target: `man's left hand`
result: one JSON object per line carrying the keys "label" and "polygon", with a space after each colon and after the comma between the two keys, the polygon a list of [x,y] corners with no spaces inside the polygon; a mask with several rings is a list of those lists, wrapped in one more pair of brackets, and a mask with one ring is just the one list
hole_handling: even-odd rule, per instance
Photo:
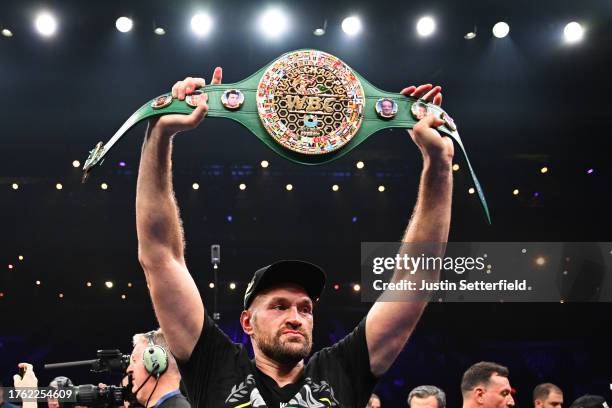
{"label": "man's left hand", "polygon": [[[437,161],[447,164],[452,163],[452,159],[454,155],[454,148],[452,140],[447,137],[442,137],[436,128],[445,122],[437,118],[432,114],[428,114],[415,125],[413,129],[408,131],[414,142],[419,148],[425,159]],[[410,86],[400,91],[403,95],[415,97],[441,107],[442,100],[441,87],[430,84],[425,84],[418,86]]]}

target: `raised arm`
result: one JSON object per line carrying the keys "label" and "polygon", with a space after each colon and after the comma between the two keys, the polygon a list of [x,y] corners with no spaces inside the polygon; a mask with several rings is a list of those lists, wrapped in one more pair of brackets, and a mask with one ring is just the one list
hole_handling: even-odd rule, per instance
{"label": "raised arm", "polygon": [[[404,244],[399,255],[419,256],[424,248],[419,248],[419,254],[411,253],[409,243],[425,243],[428,256],[443,256],[448,237],[451,215],[452,185],[452,160],[454,152],[452,141],[447,137],[443,137],[434,129],[444,123],[431,114],[418,122],[410,134],[423,155],[423,166],[416,205],[407,229],[402,240]],[[410,292],[403,301],[397,301],[398,294],[383,293],[368,313],[366,321],[366,334],[371,370],[375,376],[380,376],[386,372],[402,349],[413,331],[428,302],[428,297],[422,292]],[[410,87],[403,90],[402,94],[415,96],[440,105],[442,100],[439,87],[423,85],[417,88]],[[417,271],[413,276],[403,270],[396,270],[392,282],[406,279],[418,281],[423,278],[438,280],[440,271]]]}
{"label": "raised arm", "polygon": [[[146,277],[156,315],[170,349],[179,360],[185,360],[189,358],[201,333],[204,319],[204,307],[196,286],[185,264],[183,232],[172,184],[172,144],[174,136],[179,132],[197,127],[208,111],[205,98],[200,98],[198,107],[189,115],[166,115],[149,121],[142,150],[137,184],[136,205],[136,218],[138,241],[138,257]],[[177,82],[172,89],[173,97],[183,100],[185,96],[204,84],[203,78],[187,78],[183,81]],[[218,67],[214,72],[212,83],[220,83],[222,72]]]}

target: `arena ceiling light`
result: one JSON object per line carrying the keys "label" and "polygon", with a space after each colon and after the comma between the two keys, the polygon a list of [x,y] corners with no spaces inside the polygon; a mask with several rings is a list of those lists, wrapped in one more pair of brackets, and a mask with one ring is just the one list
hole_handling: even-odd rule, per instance
{"label": "arena ceiling light", "polygon": [[281,35],[286,32],[289,25],[289,19],[286,13],[277,8],[271,8],[262,13],[259,18],[259,30],[268,38],[277,38]]}
{"label": "arena ceiling light", "polygon": [[1,32],[3,36],[9,38],[13,36],[13,35],[12,31],[6,28],[3,28]]}
{"label": "arena ceiling light", "polygon": [[494,36],[498,38],[503,38],[507,36],[509,34],[510,28],[508,24],[504,22],[497,22],[493,27],[492,31]]}
{"label": "arena ceiling light", "polygon": [[418,20],[416,27],[417,32],[420,36],[425,37],[429,36],[435,32],[436,26],[435,20],[429,16],[424,16]]}
{"label": "arena ceiling light", "polygon": [[155,34],[160,36],[165,35],[166,32],[164,28],[160,27],[156,27],[154,31]]}
{"label": "arena ceiling light", "polygon": [[565,42],[570,44],[580,42],[584,35],[584,29],[579,23],[575,22],[570,22],[565,26],[564,30],[564,34]]}
{"label": "arena ceiling light", "polygon": [[209,14],[204,13],[200,13],[193,16],[191,20],[191,27],[195,34],[201,37],[206,37],[210,33],[211,29],[212,31],[213,21]]}
{"label": "arena ceiling light", "polygon": [[325,35],[327,27],[327,20],[324,20],[323,26],[315,29],[312,33],[316,36],[321,36]]}
{"label": "arena ceiling light", "polygon": [[42,12],[37,15],[35,22],[35,28],[42,36],[47,37],[54,35],[57,29],[57,20],[53,15],[48,12]]}
{"label": "arena ceiling light", "polygon": [[133,21],[129,18],[124,16],[117,18],[115,25],[118,31],[123,32],[121,33],[126,33],[132,30],[133,26]]}
{"label": "arena ceiling light", "polygon": [[476,38],[477,34],[477,28],[475,25],[473,31],[471,31],[465,34],[464,37],[465,39],[470,40]]}
{"label": "arena ceiling light", "polygon": [[350,36],[354,36],[360,33],[362,29],[362,24],[360,19],[356,16],[351,16],[344,19],[341,26],[344,33]]}

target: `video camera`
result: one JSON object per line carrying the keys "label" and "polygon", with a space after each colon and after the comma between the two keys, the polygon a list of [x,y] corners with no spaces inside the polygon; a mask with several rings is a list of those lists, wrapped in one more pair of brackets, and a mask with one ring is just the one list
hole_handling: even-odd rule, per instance
{"label": "video camera", "polygon": [[[120,407],[124,405],[124,401],[128,401],[131,407],[140,406],[132,392],[132,384],[131,377],[128,377],[128,383],[124,386],[109,385],[100,387],[92,384],[79,385],[75,386],[70,381],[57,384],[57,388],[65,391],[70,394],[69,402],[60,402],[61,407],[84,406],[98,408]],[[47,364],[43,367],[47,369],[62,368],[88,365],[92,373],[108,373],[125,375],[130,362],[130,355],[123,354],[118,350],[97,350],[97,359],[61,363]]]}
{"label": "video camera", "polygon": [[61,404],[65,407],[74,406],[82,406],[99,408],[124,407],[124,401],[130,402],[130,407],[134,406],[131,396],[131,383],[124,387],[112,385],[102,387],[91,384],[81,385],[63,388],[67,391],[72,390],[72,398],[73,402]]}

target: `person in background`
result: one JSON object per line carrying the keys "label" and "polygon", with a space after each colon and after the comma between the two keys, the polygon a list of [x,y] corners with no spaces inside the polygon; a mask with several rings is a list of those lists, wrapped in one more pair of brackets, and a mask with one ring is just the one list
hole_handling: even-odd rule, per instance
{"label": "person in background", "polygon": [[443,390],[433,385],[421,385],[410,391],[407,400],[408,406],[411,408],[446,408],[446,396]]}
{"label": "person in background", "polygon": [[534,389],[533,396],[534,408],[562,408],[563,404],[563,393],[561,389],[557,386],[551,383],[545,383],[537,385]]}
{"label": "person in background", "polygon": [[509,369],[503,366],[492,362],[478,362],[467,369],[463,376],[461,384],[461,388],[463,399],[463,408],[509,408],[514,407],[515,403],[512,394],[512,390],[509,381]]}

